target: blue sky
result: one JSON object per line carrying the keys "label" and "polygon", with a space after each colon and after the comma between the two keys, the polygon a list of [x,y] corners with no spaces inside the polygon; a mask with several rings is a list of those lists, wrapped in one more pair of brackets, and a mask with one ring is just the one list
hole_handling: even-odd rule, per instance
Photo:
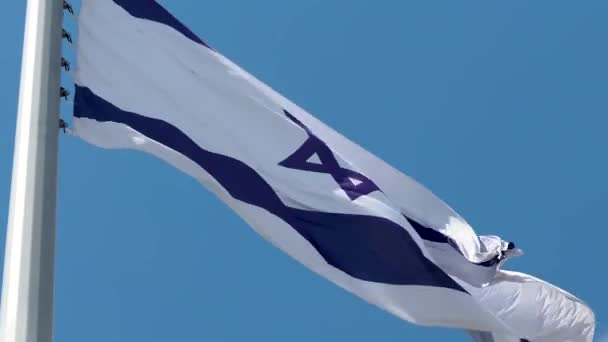
{"label": "blue sky", "polygon": [[[608,297],[605,293],[604,250],[608,234],[603,216],[607,202],[608,90],[608,2],[601,0],[578,1],[416,1],[278,0],[166,1],[161,2],[194,31],[222,53],[342,133],[427,186],[469,220],[480,234],[496,234],[515,241],[527,254],[508,266],[550,281],[587,301],[596,312],[598,337],[608,333]],[[341,290],[305,269],[259,237],[226,207],[193,180],[152,157],[135,152],[99,150],[71,137],[61,136],[57,250],[56,341],[310,341],[468,341],[464,334],[456,330],[417,327],[399,320]],[[4,32],[0,68],[0,212],[0,253],[4,249],[25,8],[23,2],[9,2],[0,13],[0,30]],[[61,114],[69,120],[72,108],[65,103]],[[74,19],[66,17],[66,27],[74,31]],[[71,47],[65,46],[65,56],[72,57]],[[72,86],[67,74],[63,84]]]}

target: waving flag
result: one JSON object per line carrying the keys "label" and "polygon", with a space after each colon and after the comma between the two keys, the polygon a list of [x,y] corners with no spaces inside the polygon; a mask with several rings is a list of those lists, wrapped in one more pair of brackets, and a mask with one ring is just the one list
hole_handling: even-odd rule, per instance
{"label": "waving flag", "polygon": [[478,341],[591,341],[594,328],[594,315],[581,301],[559,289],[529,276],[500,270],[506,259],[521,253],[513,244],[495,236],[478,236],[465,220],[425,188],[333,130],[217,52],[153,0],[83,0],[79,18],[74,129],[76,135],[100,147],[136,149],[155,155],[198,180],[228,205],[262,236],[310,269],[356,295],[410,322],[431,326],[459,327],[467,330]]}

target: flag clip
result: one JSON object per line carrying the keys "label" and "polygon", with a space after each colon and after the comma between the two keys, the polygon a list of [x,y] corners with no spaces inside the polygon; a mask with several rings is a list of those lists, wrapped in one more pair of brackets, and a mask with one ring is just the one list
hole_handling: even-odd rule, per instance
{"label": "flag clip", "polygon": [[65,0],[63,0],[63,9],[68,11],[71,15],[74,15],[74,11],[72,5]]}
{"label": "flag clip", "polygon": [[61,67],[62,67],[66,70],[64,71],[69,71],[70,69],[70,64],[68,60],[63,57],[61,57]]}
{"label": "flag clip", "polygon": [[64,29],[62,29],[62,38],[65,38],[71,45],[72,41],[73,43],[72,38],[69,32],[68,32]]}
{"label": "flag clip", "polygon": [[65,121],[63,119],[59,119],[59,127],[65,134],[67,129],[68,131],[69,127],[69,124]]}
{"label": "flag clip", "polygon": [[64,87],[60,87],[60,97],[64,98],[67,101],[70,94],[70,92],[66,89]]}

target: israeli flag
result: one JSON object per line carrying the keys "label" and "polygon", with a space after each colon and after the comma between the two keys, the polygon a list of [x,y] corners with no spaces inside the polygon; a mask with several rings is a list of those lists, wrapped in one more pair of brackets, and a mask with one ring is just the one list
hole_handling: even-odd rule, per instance
{"label": "israeli flag", "polygon": [[227,59],[198,37],[153,0],[83,0],[80,13],[74,115],[74,135],[103,148],[124,148],[140,150],[156,156],[196,179],[229,206],[263,237],[313,271],[359,297],[409,322],[429,326],[456,327],[466,329],[476,341],[569,341],[591,342],[594,330],[594,314],[583,302],[562,290],[528,275],[500,270],[509,257],[521,254],[514,244],[495,236],[478,236],[467,222],[447,205],[422,186],[335,131]]}

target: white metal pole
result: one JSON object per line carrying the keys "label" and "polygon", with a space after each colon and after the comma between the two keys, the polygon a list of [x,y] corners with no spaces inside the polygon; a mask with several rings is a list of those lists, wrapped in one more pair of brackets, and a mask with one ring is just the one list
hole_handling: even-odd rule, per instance
{"label": "white metal pole", "polygon": [[0,342],[51,342],[53,338],[54,255],[56,212],[57,171],[60,70],[62,36],[63,0],[28,0],[27,5],[16,135],[15,141],[10,203],[6,245],[0,319]]}

